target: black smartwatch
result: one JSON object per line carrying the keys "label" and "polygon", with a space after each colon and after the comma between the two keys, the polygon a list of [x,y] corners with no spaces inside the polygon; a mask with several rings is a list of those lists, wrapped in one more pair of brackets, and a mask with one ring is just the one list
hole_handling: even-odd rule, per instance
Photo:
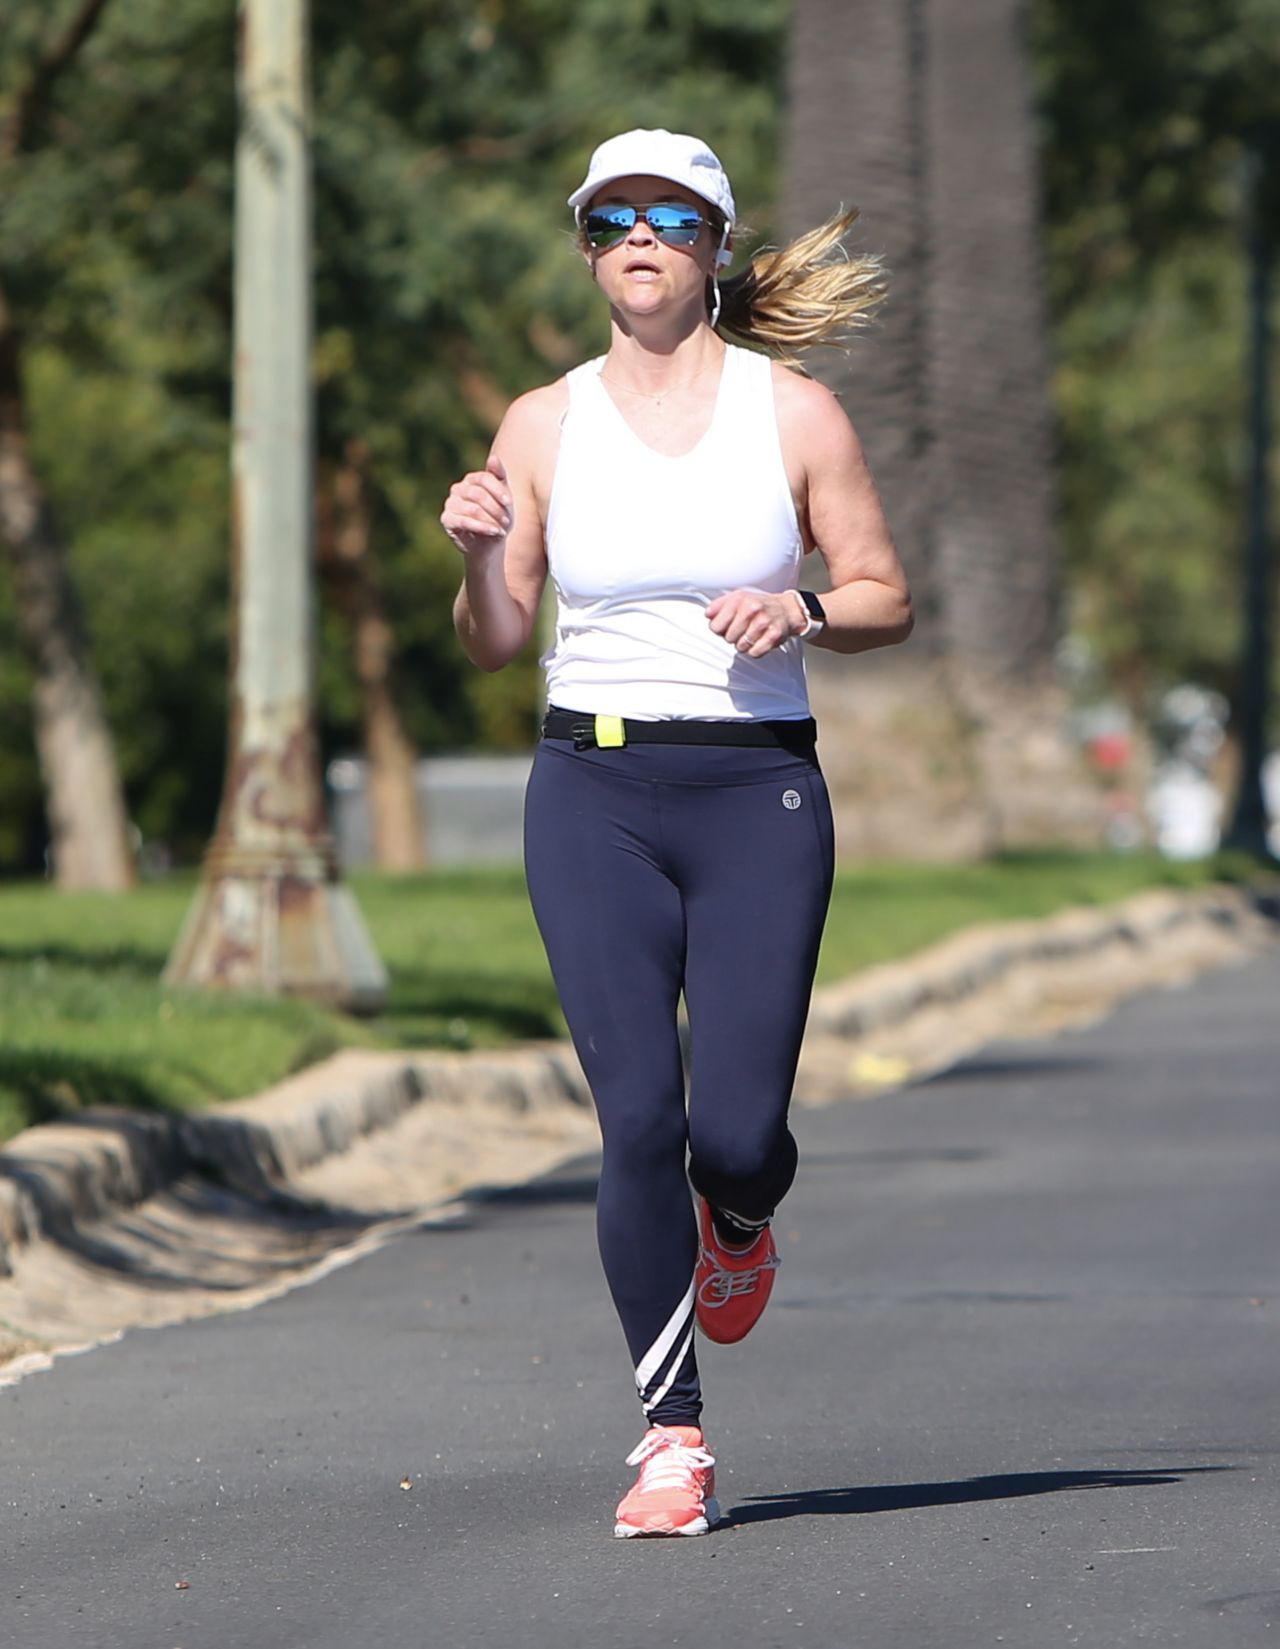
{"label": "black smartwatch", "polygon": [[827,615],[819,597],[812,591],[805,589],[796,589],[795,593],[799,596],[808,614],[808,627],[801,634],[801,639],[806,639],[818,633],[827,623]]}

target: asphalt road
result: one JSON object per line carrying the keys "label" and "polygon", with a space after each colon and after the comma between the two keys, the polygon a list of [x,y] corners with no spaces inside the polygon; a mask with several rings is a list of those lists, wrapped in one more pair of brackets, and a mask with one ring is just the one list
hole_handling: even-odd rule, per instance
{"label": "asphalt road", "polygon": [[907,1092],[799,1116],[803,1173],[778,1222],[784,1263],[769,1313],[743,1346],[706,1349],[707,1424],[730,1526],[701,1540],[615,1542],[611,1512],[630,1475],[622,1460],[642,1429],[593,1246],[590,1162],[523,1192],[479,1203],[462,1223],[414,1231],[373,1255],[255,1311],[129,1336],[0,1393],[0,1644],[15,1649],[497,1649],[828,1646],[1171,1645],[1241,1649],[1280,1643],[1280,1195],[1280,954],[1132,1004],[1100,1026],[1051,1041],[1003,1045]]}

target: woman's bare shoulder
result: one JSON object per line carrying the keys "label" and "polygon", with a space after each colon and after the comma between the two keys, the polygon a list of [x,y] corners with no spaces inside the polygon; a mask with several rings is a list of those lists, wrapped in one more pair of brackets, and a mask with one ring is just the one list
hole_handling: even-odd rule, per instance
{"label": "woman's bare shoulder", "polygon": [[503,462],[514,485],[530,484],[540,496],[546,495],[554,469],[559,442],[560,426],[568,404],[568,385],[562,378],[550,384],[524,393],[511,403],[494,438],[493,451]]}
{"label": "woman's bare shoulder", "polygon": [[848,421],[847,417],[835,396],[825,385],[796,368],[774,361],[772,367],[775,400],[779,413],[793,417]]}
{"label": "woman's bare shoulder", "polygon": [[561,424],[570,401],[567,381],[562,379],[524,393],[511,403],[494,438],[492,450],[505,466],[510,483],[518,491],[525,487],[531,489],[545,513],[558,455]]}
{"label": "woman's bare shoulder", "polygon": [[804,448],[813,453],[828,453],[858,446],[857,437],[849,417],[834,394],[825,385],[799,371],[774,361],[773,366],[774,396],[780,431],[784,441],[793,440],[804,443]]}
{"label": "woman's bare shoulder", "polygon": [[510,434],[525,437],[544,435],[557,429],[568,405],[569,392],[566,378],[562,377],[553,382],[526,392],[516,398],[509,406],[503,420],[502,428]]}

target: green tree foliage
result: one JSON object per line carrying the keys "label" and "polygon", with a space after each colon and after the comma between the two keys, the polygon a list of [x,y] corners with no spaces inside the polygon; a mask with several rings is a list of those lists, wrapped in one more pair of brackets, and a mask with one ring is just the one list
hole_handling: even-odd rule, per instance
{"label": "green tree foliage", "polygon": [[379,503],[375,532],[398,630],[410,732],[427,749],[481,742],[525,746],[531,736],[537,689],[533,652],[498,678],[461,669],[448,618],[460,563],[435,523],[448,483],[463,470],[481,465],[505,403],[607,344],[606,318],[572,242],[565,198],[600,138],[635,123],[698,129],[712,121],[749,206],[769,200],[783,13],[779,0],[729,6],[720,0],[664,5],[648,0],[517,0],[513,3],[370,6],[357,14],[337,0],[315,0],[314,23],[319,362],[322,453],[356,435],[370,444]]}
{"label": "green tree foliage", "polygon": [[[377,552],[398,635],[400,689],[410,732],[424,749],[528,744],[537,696],[533,656],[496,678],[465,667],[448,620],[460,568],[435,520],[450,480],[481,461],[505,402],[605,345],[605,316],[572,244],[564,201],[597,141],[637,123],[707,131],[726,153],[744,207],[762,229],[769,216],[785,0],[368,0],[364,6],[312,0],[320,470],[354,436],[370,444]],[[225,679],[232,156],[235,136],[234,0],[131,0],[113,5],[54,97],[33,150],[1,185],[0,269],[29,339],[34,449],[72,547],[132,808],[143,831],[195,854],[211,828],[222,773]],[[0,868],[29,862],[39,835],[39,796],[7,592],[0,591]],[[341,622],[327,614],[321,628],[322,732],[329,751],[358,742],[359,709]],[[0,119],[25,66],[71,9],[69,0],[8,0],[0,45]]]}
{"label": "green tree foliage", "polygon": [[[1280,118],[1280,0],[1137,0],[1120,7],[1097,0],[1036,0],[1034,11],[1050,233],[1049,264],[1059,363],[1056,389],[1062,429],[1064,515],[1076,625],[1093,643],[1113,680],[1141,707],[1152,691],[1184,677],[1233,691],[1240,634],[1239,564],[1244,530],[1245,269],[1242,248],[1242,141]],[[1280,235],[1280,148],[1276,150],[1267,211]]]}
{"label": "green tree foliage", "polygon": [[[449,480],[481,460],[505,401],[604,346],[606,318],[571,242],[563,201],[601,137],[636,123],[705,132],[728,161],[745,218],[770,230],[787,0],[313,0],[319,439],[322,470],[353,436],[370,444],[376,550],[398,633],[400,690],[411,735],[426,749],[527,743],[536,693],[532,657],[494,678],[465,668],[448,624],[458,560],[435,522]],[[193,856],[208,836],[222,780],[225,686],[232,158],[235,138],[235,0],[111,0],[93,37],[57,87],[27,153],[0,181],[0,275],[25,331],[35,453],[72,549],[133,813],[144,832]],[[1227,685],[1234,655],[1242,461],[1243,277],[1238,221],[1240,131],[1280,112],[1280,0],[1033,0],[1063,435],[1065,516],[1077,622],[1133,694],[1184,674]],[[0,870],[38,862],[41,828],[25,669],[17,655],[9,594],[0,580]],[[75,10],[75,0],[6,0],[0,38],[0,121],[28,64]],[[328,614],[320,634],[323,735],[327,751],[355,746],[360,715],[343,625]]]}
{"label": "green tree foliage", "polygon": [[[232,100],[209,96],[216,66],[233,50],[233,19],[225,5],[133,3],[109,5],[95,35],[57,85],[27,151],[0,182],[0,268],[25,340],[33,456],[70,544],[134,818],[150,835],[186,832],[195,846],[216,806],[221,765],[226,612],[226,338]],[[30,736],[27,675],[16,659],[10,592],[0,584],[0,786],[0,865],[28,864],[41,839],[40,796]],[[0,120],[31,60],[65,24],[74,7],[19,3],[0,38]]]}

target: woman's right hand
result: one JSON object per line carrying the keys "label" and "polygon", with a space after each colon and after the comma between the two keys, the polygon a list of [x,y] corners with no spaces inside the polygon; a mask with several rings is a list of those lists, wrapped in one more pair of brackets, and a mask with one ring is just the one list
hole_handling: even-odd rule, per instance
{"label": "woman's right hand", "polygon": [[469,473],[451,487],[440,520],[449,537],[465,556],[492,548],[506,538],[513,526],[514,515],[506,471],[500,459],[491,454],[483,471]]}

